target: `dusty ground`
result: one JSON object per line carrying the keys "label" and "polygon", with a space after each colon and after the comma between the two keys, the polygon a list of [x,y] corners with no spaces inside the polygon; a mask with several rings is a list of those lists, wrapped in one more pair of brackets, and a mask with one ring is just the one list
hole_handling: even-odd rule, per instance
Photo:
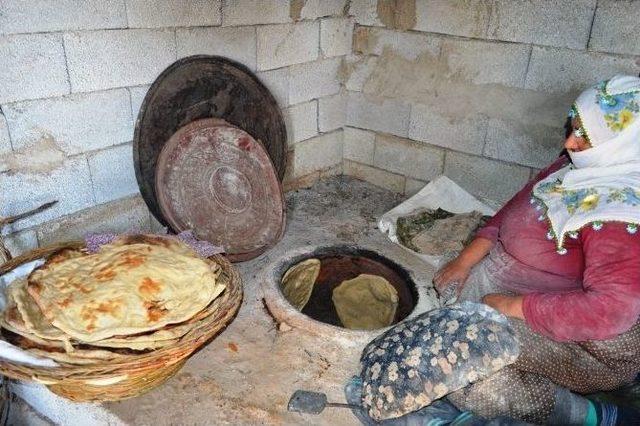
{"label": "dusty ground", "polygon": [[[193,356],[179,373],[163,385],[143,396],[122,402],[101,405],[127,424],[143,425],[260,424],[274,425],[307,424],[356,425],[358,420],[348,410],[328,408],[318,416],[287,413],[286,406],[290,395],[298,388],[328,393],[329,401],[344,402],[343,387],[348,378],[357,372],[359,355],[363,346],[369,339],[345,337],[344,333],[324,335],[278,325],[265,307],[263,300],[264,273],[285,256],[313,246],[357,243],[390,257],[408,268],[424,296],[432,271],[418,263],[412,255],[387,240],[376,228],[376,219],[402,200],[392,193],[348,177],[336,177],[318,183],[311,189],[292,192],[287,195],[288,213],[286,233],[282,241],[258,259],[236,265],[244,281],[244,302],[235,321],[217,338]],[[425,309],[425,299],[430,297],[420,297],[419,306]]]}

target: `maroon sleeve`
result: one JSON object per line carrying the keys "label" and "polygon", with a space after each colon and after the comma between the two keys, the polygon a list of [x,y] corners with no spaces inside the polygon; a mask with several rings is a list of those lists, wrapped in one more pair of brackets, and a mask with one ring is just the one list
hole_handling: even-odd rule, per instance
{"label": "maroon sleeve", "polygon": [[558,170],[567,163],[566,157],[561,157],[549,166],[538,173],[535,178],[530,181],[515,195],[476,233],[476,237],[481,237],[496,242],[498,238],[499,231],[502,220],[505,215],[508,215],[514,204],[522,197],[529,197],[534,185],[539,181],[546,177],[550,174]]}
{"label": "maroon sleeve", "polygon": [[523,310],[526,322],[532,329],[557,341],[605,340],[623,333],[631,328],[637,322],[640,311],[640,234],[629,234],[626,230],[626,225],[619,223],[605,223],[601,231],[595,231],[590,227],[583,228],[580,236],[583,247],[585,266],[583,277],[583,289],[567,293],[553,294],[543,294],[537,293],[526,295],[523,302]]}

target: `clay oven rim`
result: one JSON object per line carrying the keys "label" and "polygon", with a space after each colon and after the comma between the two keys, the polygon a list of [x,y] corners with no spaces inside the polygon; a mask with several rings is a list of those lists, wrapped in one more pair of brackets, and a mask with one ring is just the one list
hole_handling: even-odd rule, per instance
{"label": "clay oven rim", "polygon": [[159,154],[163,146],[178,129],[191,122],[203,118],[221,118],[247,132],[264,145],[275,167],[279,180],[283,178],[286,166],[287,136],[281,109],[269,91],[249,69],[240,63],[220,56],[198,55],[180,59],[169,66],[157,77],[145,96],[136,120],[133,144],[134,169],[142,197],[157,220],[164,225],[168,225],[160,210],[155,189],[155,170]]}
{"label": "clay oven rim", "polygon": [[[341,245],[337,244],[317,247],[305,253],[300,252],[279,262],[272,271],[271,275],[272,281],[275,286],[270,292],[276,298],[267,297],[267,307],[271,310],[271,314],[278,320],[300,329],[305,329],[314,333],[323,334],[323,331],[344,336],[361,337],[369,339],[373,336],[381,334],[399,323],[416,315],[419,307],[420,293],[411,272],[393,260],[370,249],[354,245]],[[372,330],[354,330],[320,321],[299,311],[290,304],[283,294],[280,285],[283,276],[289,268],[307,259],[328,257],[338,255],[344,255],[368,258],[389,267],[403,279],[413,298],[413,305],[411,311],[403,318],[388,327]]]}

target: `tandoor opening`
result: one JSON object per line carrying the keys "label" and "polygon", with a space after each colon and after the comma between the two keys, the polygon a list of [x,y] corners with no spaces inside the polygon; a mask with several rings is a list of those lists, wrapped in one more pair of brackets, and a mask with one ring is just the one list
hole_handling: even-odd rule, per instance
{"label": "tandoor opening", "polygon": [[415,284],[406,270],[390,260],[374,252],[348,246],[322,247],[313,252],[296,258],[283,267],[281,277],[292,267],[306,260],[311,258],[320,260],[320,271],[315,283],[309,300],[301,312],[314,320],[340,327],[344,327],[339,317],[332,299],[333,290],[343,282],[357,277],[362,274],[376,275],[384,278],[395,288],[398,298],[398,304],[392,324],[399,322],[408,316],[415,308],[418,298]]}

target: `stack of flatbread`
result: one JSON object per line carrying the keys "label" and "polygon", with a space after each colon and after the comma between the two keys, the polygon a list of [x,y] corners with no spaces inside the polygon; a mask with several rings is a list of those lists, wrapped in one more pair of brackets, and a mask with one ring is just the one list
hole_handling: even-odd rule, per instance
{"label": "stack of flatbread", "polygon": [[13,281],[6,290],[7,307],[0,320],[3,336],[8,341],[34,354],[68,364],[87,364],[123,359],[174,344],[216,310],[212,303],[225,289],[220,267],[214,262],[201,258],[187,246],[179,241],[158,237],[139,235],[124,237],[101,247],[98,252],[90,254],[80,250],[64,250],[56,253],[26,278]]}

